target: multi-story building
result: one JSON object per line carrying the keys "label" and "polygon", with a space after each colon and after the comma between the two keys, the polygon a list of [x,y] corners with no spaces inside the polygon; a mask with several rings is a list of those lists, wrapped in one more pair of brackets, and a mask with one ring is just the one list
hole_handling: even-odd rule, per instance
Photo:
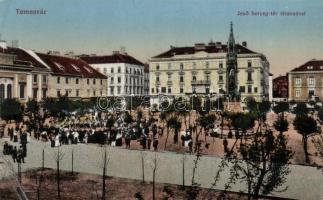
{"label": "multi-story building", "polygon": [[26,102],[29,98],[33,98],[39,100],[47,96],[48,88],[48,78],[50,74],[50,70],[44,66],[31,56],[33,52],[26,50],[18,48],[8,47],[6,42],[2,41],[0,45],[0,99],[11,98],[17,98],[22,102]]}
{"label": "multi-story building", "polygon": [[279,100],[287,100],[288,98],[288,77],[286,76],[279,76],[273,79],[273,98]]}
{"label": "multi-story building", "polygon": [[159,94],[168,95],[173,97],[180,96],[186,96],[194,94],[216,94],[222,91],[232,100],[244,99],[249,96],[254,97],[256,100],[269,99],[269,63],[264,55],[253,51],[247,48],[247,42],[242,42],[242,45],[235,43],[233,32],[232,23],[229,39],[227,45],[220,42],[211,42],[207,44],[199,43],[194,46],[184,47],[175,47],[171,46],[170,50],[153,57],[149,60],[150,80],[150,94],[153,102],[158,101]]}
{"label": "multi-story building", "polygon": [[108,77],[108,84],[109,86],[107,92],[108,96],[129,96],[134,95],[136,96],[144,94],[144,64],[138,60],[124,52],[115,51],[112,55],[97,56],[93,55],[89,56],[85,55],[80,56],[80,58],[102,73]]}
{"label": "multi-story building", "polygon": [[37,53],[33,51],[20,48],[7,47],[3,41],[0,48],[1,52],[1,64],[2,68],[0,70],[0,94],[1,98],[17,98],[24,102],[29,98],[40,100],[47,97],[57,97],[61,95],[67,95],[68,97],[81,98],[88,98],[93,97],[106,96],[107,86],[107,77],[94,69],[81,59],[66,56]]}
{"label": "multi-story building", "polygon": [[288,73],[289,95],[289,100],[300,101],[307,101],[310,99],[320,98],[319,99],[323,100],[323,60],[317,60],[313,59],[292,70]]}
{"label": "multi-story building", "polygon": [[54,55],[39,53],[35,54],[39,59],[43,61],[43,64],[51,69],[51,73],[48,80],[49,84],[49,88],[48,97],[57,97],[61,95],[65,95],[69,97],[76,98],[85,98],[107,96],[107,77],[91,67],[85,62],[79,58],[72,57],[59,55]]}

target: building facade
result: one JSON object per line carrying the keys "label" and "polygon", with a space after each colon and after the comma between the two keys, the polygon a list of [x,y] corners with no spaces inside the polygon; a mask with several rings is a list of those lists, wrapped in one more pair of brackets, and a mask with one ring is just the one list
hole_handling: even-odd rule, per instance
{"label": "building facade", "polygon": [[36,60],[30,59],[30,55],[26,50],[18,48],[7,47],[6,42],[1,42],[0,49],[0,99],[11,98],[18,98],[21,102],[25,102],[29,99],[33,98],[39,100],[47,96],[48,92],[48,78],[50,74],[50,69],[47,68],[36,62]]}
{"label": "building facade", "polygon": [[289,100],[300,101],[307,101],[311,99],[318,99],[323,100],[323,60],[311,60],[292,70],[288,73],[289,95]]}
{"label": "building facade", "polygon": [[279,100],[286,99],[287,101],[288,97],[288,76],[279,76],[274,79],[273,80],[273,98]]}
{"label": "building facade", "polygon": [[107,92],[108,96],[132,96],[130,95],[138,96],[146,94],[144,89],[145,83],[144,68],[144,64],[138,60],[124,52],[113,52],[113,55],[97,56],[89,56],[83,55],[79,57],[86,62],[94,68],[104,74],[108,77],[108,87]]}
{"label": "building facade", "polygon": [[[81,59],[67,56],[38,53],[33,51],[20,48],[7,47],[3,41],[1,48],[2,55],[1,53],[0,86],[0,96],[4,98],[17,98],[22,101],[26,101],[30,98],[35,99],[39,101],[47,97],[51,97],[55,98],[61,95],[66,95],[73,98],[88,98],[93,97],[106,96],[107,86],[107,77],[94,69]],[[8,88],[12,88],[10,93]]]}
{"label": "building facade", "polygon": [[220,42],[211,42],[207,44],[199,43],[189,47],[171,47],[170,50],[153,57],[149,60],[150,80],[150,94],[153,102],[157,101],[160,94],[176,97],[179,96],[188,96],[194,94],[218,94],[221,90],[232,101],[239,100],[243,101],[247,97],[251,96],[258,100],[269,99],[269,63],[264,55],[253,51],[247,48],[247,43],[243,41],[242,45],[235,43],[234,38],[232,24],[231,25],[230,35],[227,45]]}

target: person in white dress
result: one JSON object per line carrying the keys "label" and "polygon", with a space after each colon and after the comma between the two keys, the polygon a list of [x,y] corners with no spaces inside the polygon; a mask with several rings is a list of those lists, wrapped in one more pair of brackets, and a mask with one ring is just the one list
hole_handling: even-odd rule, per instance
{"label": "person in white dress", "polygon": [[60,136],[58,133],[55,137],[55,147],[59,147],[60,145]]}

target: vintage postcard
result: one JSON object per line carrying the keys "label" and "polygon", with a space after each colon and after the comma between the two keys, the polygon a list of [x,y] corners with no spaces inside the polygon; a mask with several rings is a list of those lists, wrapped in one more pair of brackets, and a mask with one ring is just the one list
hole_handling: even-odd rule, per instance
{"label": "vintage postcard", "polygon": [[272,200],[276,199],[323,200],[323,0],[78,0],[0,0],[0,200],[230,200],[251,199]]}

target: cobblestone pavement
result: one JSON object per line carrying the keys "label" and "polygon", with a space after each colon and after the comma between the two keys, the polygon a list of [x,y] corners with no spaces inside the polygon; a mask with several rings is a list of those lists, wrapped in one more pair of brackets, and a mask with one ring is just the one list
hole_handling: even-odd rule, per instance
{"label": "cobblestone pavement", "polygon": [[[182,174],[182,166],[183,154],[179,154],[170,152],[159,152],[130,150],[114,147],[106,147],[109,161],[107,171],[108,176],[141,180],[142,174],[141,157],[144,156],[145,176],[145,180],[149,181],[152,180],[152,171],[153,159],[157,158],[158,165],[157,170],[156,181],[161,183],[182,184],[183,175]],[[83,144],[71,145],[65,145],[58,148],[51,148],[49,143],[44,143],[37,141],[32,141],[28,143],[26,163],[22,165],[22,169],[25,170],[40,167],[42,166],[42,149],[45,148],[45,167],[50,168],[56,168],[55,156],[58,150],[64,155],[61,161],[60,168],[64,170],[71,170],[72,160],[72,148],[74,152],[74,171],[83,173],[98,174],[102,174],[102,159],[104,148],[96,145],[87,145]],[[309,167],[297,165],[290,165],[291,172],[288,176],[286,185],[288,188],[286,191],[272,194],[275,196],[295,199],[310,200],[318,200],[323,199],[323,192],[322,188],[323,180],[323,172],[314,167]],[[205,188],[209,188],[213,181],[220,162],[221,158],[209,156],[202,156],[198,163],[198,167],[196,173],[196,182]],[[186,155],[185,162],[185,184],[190,186],[192,175],[194,155]],[[223,189],[229,175],[227,168],[222,174],[220,180],[215,189]],[[239,183],[233,186],[232,190],[238,192],[246,189],[244,184]],[[3,146],[3,138],[0,142],[0,151]],[[6,174],[0,172],[1,177]],[[0,171],[2,169],[0,163]]]}

